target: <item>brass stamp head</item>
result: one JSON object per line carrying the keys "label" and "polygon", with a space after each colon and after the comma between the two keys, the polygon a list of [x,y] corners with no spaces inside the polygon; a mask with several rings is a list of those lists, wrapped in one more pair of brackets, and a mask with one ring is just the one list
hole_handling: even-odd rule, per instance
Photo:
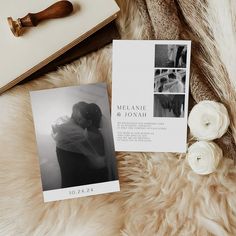
{"label": "brass stamp head", "polygon": [[20,19],[18,19],[15,21],[11,18],[13,17],[8,17],[7,20],[11,30],[13,34],[17,37],[19,37],[22,33],[22,27],[23,29]]}
{"label": "brass stamp head", "polygon": [[73,5],[70,1],[62,0],[55,3],[44,10],[37,13],[29,13],[25,16],[14,21],[12,17],[8,17],[7,20],[11,30],[14,35],[14,36],[18,37],[22,35],[25,28],[28,27],[34,27],[38,25],[41,21],[46,20],[52,19],[65,17],[69,15],[73,12]]}

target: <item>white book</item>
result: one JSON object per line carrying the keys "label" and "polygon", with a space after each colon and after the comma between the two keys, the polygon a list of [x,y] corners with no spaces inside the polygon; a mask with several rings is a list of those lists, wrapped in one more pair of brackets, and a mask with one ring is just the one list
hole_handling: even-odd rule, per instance
{"label": "white book", "polygon": [[72,0],[71,3],[73,4],[74,10],[72,14],[67,17],[45,21],[41,23],[35,28],[30,28],[22,37],[16,37],[12,34],[6,18],[11,17],[15,20],[18,18],[24,17],[27,13],[36,13],[46,8],[56,2],[52,0],[37,1],[25,0],[18,1],[14,0],[9,0],[1,3],[0,12],[0,83],[0,93],[1,93],[18,83],[59,56],[97,31],[116,18],[119,11],[119,7],[114,0]]}
{"label": "white book", "polygon": [[112,121],[115,149],[117,151],[152,152],[186,152],[187,144],[187,124],[189,89],[190,48],[191,41],[168,41],[146,40],[113,40],[112,86]]}

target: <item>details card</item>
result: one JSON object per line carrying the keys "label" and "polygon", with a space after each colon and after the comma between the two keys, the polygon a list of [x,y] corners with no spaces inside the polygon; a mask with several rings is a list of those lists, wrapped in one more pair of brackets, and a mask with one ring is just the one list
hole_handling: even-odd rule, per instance
{"label": "details card", "polygon": [[112,124],[116,151],[153,152],[186,152],[187,144],[187,124],[189,84],[189,76],[191,45],[191,41],[169,41],[147,40],[113,40],[113,47],[112,86]]}

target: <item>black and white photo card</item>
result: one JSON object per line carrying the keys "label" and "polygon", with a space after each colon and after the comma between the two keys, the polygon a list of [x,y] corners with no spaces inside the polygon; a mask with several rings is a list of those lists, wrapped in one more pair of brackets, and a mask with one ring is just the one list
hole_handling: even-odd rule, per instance
{"label": "black and white photo card", "polygon": [[119,184],[116,165],[109,104],[107,92],[107,88],[105,83],[93,84],[43,90],[30,92],[39,159],[44,202],[73,198],[99,194],[119,191]]}

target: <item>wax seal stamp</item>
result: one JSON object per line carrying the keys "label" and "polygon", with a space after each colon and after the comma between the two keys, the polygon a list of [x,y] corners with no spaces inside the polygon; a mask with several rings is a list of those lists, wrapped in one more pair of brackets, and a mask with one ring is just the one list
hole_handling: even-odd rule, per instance
{"label": "wax seal stamp", "polygon": [[16,37],[18,37],[22,35],[25,27],[34,27],[38,25],[41,22],[45,20],[59,18],[65,17],[69,15],[73,10],[73,6],[71,2],[67,1],[59,1],[44,10],[37,13],[29,13],[25,16],[16,20],[13,20],[12,17],[8,17],[7,19],[11,30]]}

